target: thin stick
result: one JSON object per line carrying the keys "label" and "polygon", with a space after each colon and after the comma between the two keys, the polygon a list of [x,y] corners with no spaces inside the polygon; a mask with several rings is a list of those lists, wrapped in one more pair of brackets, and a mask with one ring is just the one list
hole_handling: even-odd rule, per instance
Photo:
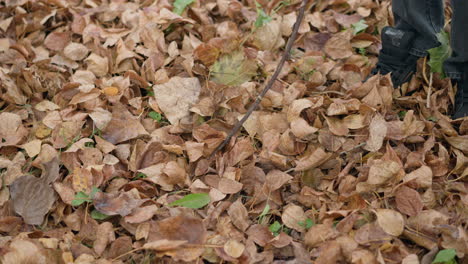
{"label": "thin stick", "polygon": [[430,74],[428,88],[426,104],[426,106],[429,110],[431,107],[431,101],[432,89],[433,77],[433,73],[431,72]]}
{"label": "thin stick", "polygon": [[238,121],[234,127],[229,133],[225,140],[212,152],[209,158],[213,158],[216,153],[224,147],[239,130],[246,120],[249,118],[253,111],[257,109],[260,103],[267,92],[271,88],[281,71],[285,62],[289,58],[289,54],[294,43],[296,39],[298,31],[304,16],[304,14],[308,0],[303,0],[301,4],[298,16],[296,21],[294,25],[292,34],[288,40],[284,53],[274,73],[263,90],[257,97],[255,101],[249,108],[247,112],[240,121]]}

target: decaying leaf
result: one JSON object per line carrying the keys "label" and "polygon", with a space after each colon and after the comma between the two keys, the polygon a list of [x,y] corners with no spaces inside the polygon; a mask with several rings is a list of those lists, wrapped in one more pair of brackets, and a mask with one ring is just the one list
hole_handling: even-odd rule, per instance
{"label": "decaying leaf", "polygon": [[212,80],[215,82],[222,84],[234,86],[235,85],[239,85],[250,80],[254,76],[256,75],[257,67],[256,63],[253,61],[245,58],[244,54],[241,52],[235,52],[235,53],[222,56],[214,64],[211,68]]}

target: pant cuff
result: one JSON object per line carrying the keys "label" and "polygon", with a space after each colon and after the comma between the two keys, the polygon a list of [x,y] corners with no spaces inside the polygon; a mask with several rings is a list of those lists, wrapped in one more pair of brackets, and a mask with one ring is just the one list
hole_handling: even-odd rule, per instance
{"label": "pant cuff", "polygon": [[412,55],[419,57],[424,57],[428,54],[427,51],[418,49],[417,48],[413,48],[408,52]]}

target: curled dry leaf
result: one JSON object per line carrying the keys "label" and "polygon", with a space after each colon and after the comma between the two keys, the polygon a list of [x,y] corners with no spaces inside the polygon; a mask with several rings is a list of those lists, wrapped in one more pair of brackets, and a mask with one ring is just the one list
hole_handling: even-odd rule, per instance
{"label": "curled dry leaf", "polygon": [[298,161],[295,170],[298,171],[303,171],[311,169],[319,166],[328,160],[333,155],[330,153],[326,153],[323,149],[319,147],[319,148],[315,149],[310,155],[303,158]]}
{"label": "curled dry leaf", "polygon": [[432,187],[432,179],[433,175],[432,170],[430,167],[426,166],[421,166],[421,167],[405,175],[403,179],[404,182],[410,182],[416,184],[418,188],[428,188]]}

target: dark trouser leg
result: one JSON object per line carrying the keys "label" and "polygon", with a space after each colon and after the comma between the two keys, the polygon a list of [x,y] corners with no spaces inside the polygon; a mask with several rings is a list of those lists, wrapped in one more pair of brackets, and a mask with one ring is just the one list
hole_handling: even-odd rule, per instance
{"label": "dark trouser leg", "polygon": [[468,17],[468,0],[452,0],[452,4],[453,14],[451,26],[451,38],[452,56],[444,62],[444,69],[447,75],[453,79],[468,78]]}
{"label": "dark trouser leg", "polygon": [[371,75],[378,73],[384,74],[391,73],[393,85],[397,87],[410,80],[411,76],[416,72],[416,65],[419,58],[427,55],[427,50],[436,47],[440,45],[436,35],[443,28],[444,22],[444,12],[442,0],[393,0],[392,4],[395,21],[394,27],[385,27],[382,31],[382,48],[379,54],[379,60]]}
{"label": "dark trouser leg", "polygon": [[[395,24],[394,28],[402,30],[408,30],[416,33],[415,39],[410,53],[421,58],[426,55],[428,49],[436,47],[440,45],[437,39],[436,34],[440,32],[444,25],[444,9],[442,0],[392,0],[392,6],[395,20]],[[464,2],[464,6],[466,0],[456,0],[454,1]]]}

